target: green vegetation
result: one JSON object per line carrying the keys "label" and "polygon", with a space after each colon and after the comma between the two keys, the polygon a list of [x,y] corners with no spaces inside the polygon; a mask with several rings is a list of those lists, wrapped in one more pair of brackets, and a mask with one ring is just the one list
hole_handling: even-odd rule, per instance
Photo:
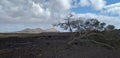
{"label": "green vegetation", "polygon": [[74,44],[76,40],[82,41],[83,39],[88,42],[94,43],[96,45],[102,47],[100,46],[105,47],[112,49],[115,49],[120,48],[120,37],[119,39],[120,34],[120,30],[115,29],[115,26],[113,25],[107,25],[106,27],[106,23],[98,21],[97,19],[89,19],[85,20],[80,18],[78,19],[74,19],[72,18],[73,14],[72,17],[70,14],[66,20],[65,18],[65,22],[60,23],[56,24],[53,25],[55,26],[59,26],[65,30],[69,30],[69,32],[75,32],[77,33],[73,35],[72,38],[68,43],[70,45],[72,45],[73,42]]}

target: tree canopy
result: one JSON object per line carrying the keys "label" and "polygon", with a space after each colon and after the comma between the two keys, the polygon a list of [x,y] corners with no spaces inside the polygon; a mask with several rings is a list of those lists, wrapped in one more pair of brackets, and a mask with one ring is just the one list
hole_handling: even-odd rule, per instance
{"label": "tree canopy", "polygon": [[65,20],[64,18],[65,21],[60,23],[54,24],[54,26],[58,26],[64,29],[64,30],[68,30],[70,32],[83,31],[90,31],[94,30],[99,31],[110,30],[112,30],[116,27],[113,25],[107,25],[107,27],[105,27],[106,25],[106,23],[98,21],[97,19],[92,18],[85,20],[82,18],[77,19],[73,18],[72,19],[73,15],[69,15]]}
{"label": "tree canopy", "polygon": [[73,36],[71,40],[69,42],[68,40],[68,45],[72,45],[72,42],[73,44],[76,40],[79,41],[86,41],[97,44],[102,46],[106,46],[106,47],[114,49],[114,48],[111,44],[107,43],[112,40],[106,40],[104,34],[103,35],[101,31],[110,31],[115,29],[115,26],[113,25],[106,25],[106,23],[98,21],[98,20],[93,18],[87,19],[80,18],[78,19],[73,18],[73,15],[71,15],[69,16],[65,19],[64,18],[65,21],[60,23],[54,24],[54,26],[58,26],[64,29],[64,30],[68,30],[70,32],[78,32],[75,34],[73,34]]}

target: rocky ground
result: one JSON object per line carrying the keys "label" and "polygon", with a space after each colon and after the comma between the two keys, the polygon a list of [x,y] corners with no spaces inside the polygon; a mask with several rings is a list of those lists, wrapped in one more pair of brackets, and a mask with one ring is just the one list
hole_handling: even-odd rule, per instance
{"label": "rocky ground", "polygon": [[72,35],[73,34],[63,33],[46,33],[42,34],[38,34],[35,36],[30,36],[32,35],[28,36],[24,37],[25,36],[21,36],[17,37],[19,36],[0,38],[0,58],[120,58],[120,50],[113,50],[100,47],[92,46],[88,46],[91,44],[86,45],[85,43],[74,43],[74,44],[69,46],[68,44],[67,46],[67,43],[70,39]]}

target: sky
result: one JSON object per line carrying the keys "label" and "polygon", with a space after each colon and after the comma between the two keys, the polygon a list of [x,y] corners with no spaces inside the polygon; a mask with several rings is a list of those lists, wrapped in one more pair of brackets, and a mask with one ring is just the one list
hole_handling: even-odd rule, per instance
{"label": "sky", "polygon": [[[27,28],[40,28],[44,29],[53,28],[52,24],[63,21],[63,20],[67,15],[71,13],[75,15],[74,16],[78,17],[89,18],[95,18],[102,22],[106,22],[104,23],[115,25],[116,28],[120,28],[120,0],[0,0],[0,32],[11,32],[21,30]],[[56,28],[60,30],[59,28],[55,27]]]}

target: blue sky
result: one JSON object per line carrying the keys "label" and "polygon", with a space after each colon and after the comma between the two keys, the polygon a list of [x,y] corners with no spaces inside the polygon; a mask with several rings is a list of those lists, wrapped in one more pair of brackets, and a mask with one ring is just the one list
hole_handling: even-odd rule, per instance
{"label": "blue sky", "polygon": [[120,0],[105,0],[107,1],[107,5],[116,3],[120,2]]}
{"label": "blue sky", "polygon": [[[41,28],[43,29],[54,28],[52,25],[52,24],[63,21],[63,17],[64,18],[70,13],[74,13],[74,15],[78,17],[89,18],[97,18],[99,21],[104,22],[108,24],[111,24],[116,26],[116,28],[120,28],[120,24],[119,26],[120,20],[120,0],[0,0],[0,28],[0,32],[9,32],[21,30],[27,28]],[[55,27],[56,28],[59,30],[62,30],[59,28]]]}
{"label": "blue sky", "polygon": [[[93,9],[94,8],[88,7],[80,7],[80,6],[76,8],[72,8],[71,10],[76,13],[88,13],[89,12],[90,13],[101,14],[101,12]],[[110,5],[115,3],[119,3],[120,1],[120,0],[104,0],[107,2],[106,5]],[[108,13],[108,15],[109,15],[109,14]]]}

